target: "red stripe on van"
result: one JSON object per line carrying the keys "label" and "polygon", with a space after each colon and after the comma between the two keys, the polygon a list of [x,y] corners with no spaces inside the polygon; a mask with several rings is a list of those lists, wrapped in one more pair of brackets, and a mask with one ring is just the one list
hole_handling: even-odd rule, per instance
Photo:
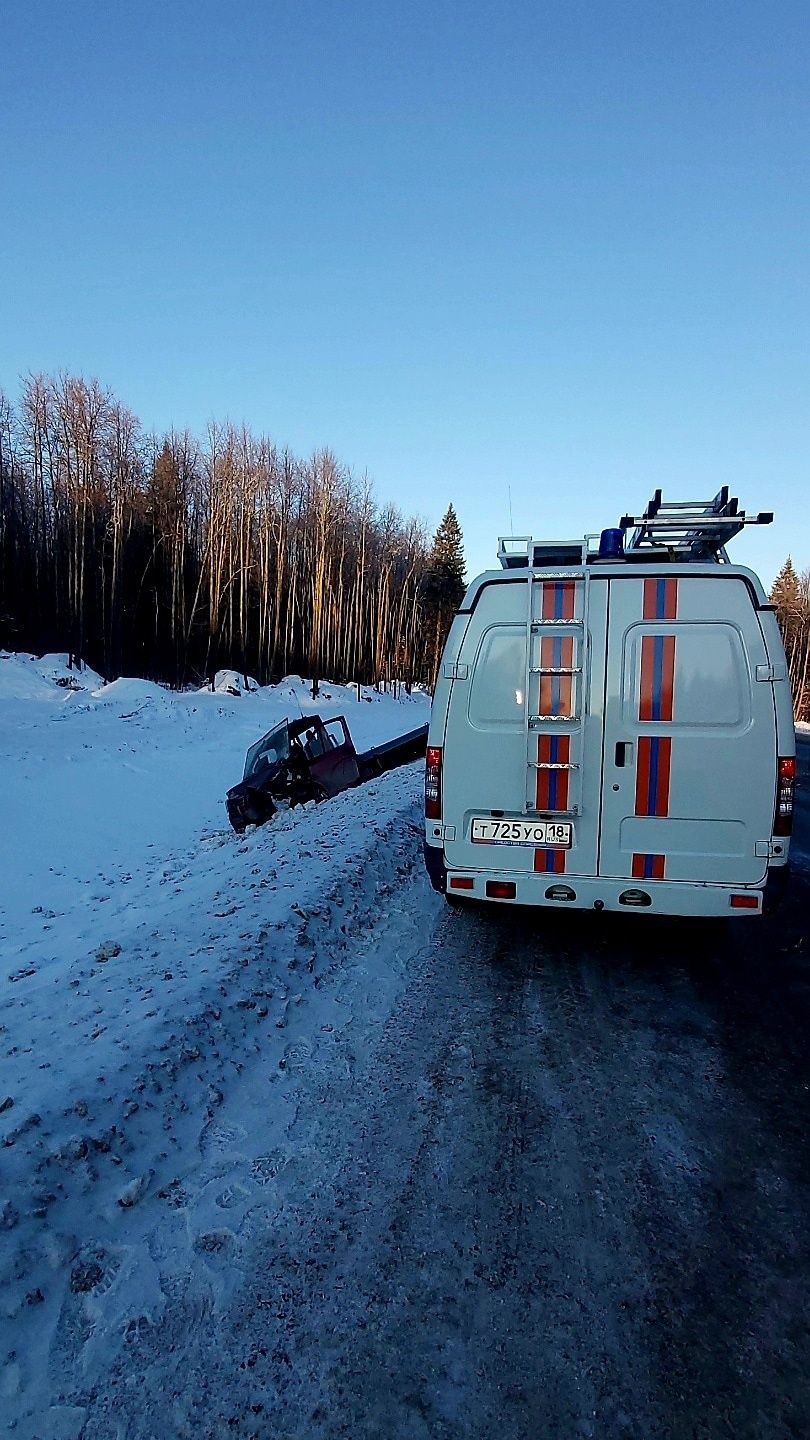
{"label": "red stripe on van", "polygon": [[[542,715],[551,715],[555,713],[555,692],[554,677],[550,675],[541,675],[539,686],[539,702],[538,713]],[[555,637],[548,635],[542,637],[540,645],[540,667],[550,667],[554,665],[555,659]]]}
{"label": "red stripe on van", "polygon": [[561,582],[542,582],[542,618],[548,620],[558,619],[565,620],[574,618],[575,606],[575,582],[571,581]]}
{"label": "red stripe on van", "polygon": [[658,761],[657,784],[655,798],[655,807],[652,813],[659,816],[664,816],[668,815],[671,762],[671,737],[661,737],[658,741]]}
{"label": "red stripe on van", "polygon": [[[559,676],[559,709],[557,713],[568,717],[572,714],[573,682],[573,676]],[[561,653],[561,666],[573,668],[574,642],[574,636],[562,636]]]}
{"label": "red stripe on van", "polygon": [[[562,811],[567,810],[568,804],[570,771],[556,771],[556,809]],[[566,764],[570,763],[571,736],[560,736],[558,740],[557,753],[559,763]]]}
{"label": "red stripe on van", "polygon": [[648,620],[661,619],[675,619],[677,615],[678,589],[678,578],[649,577],[644,580],[643,605],[643,618]]}
{"label": "red stripe on van", "polygon": [[652,635],[644,635],[642,639],[639,707],[639,719],[643,721],[653,719],[655,670],[655,645],[656,637]]}
{"label": "red stripe on van", "polygon": [[[639,694],[639,721],[667,724],[673,720],[676,636],[659,634],[643,635],[641,647]],[[671,772],[671,736],[638,736],[635,808],[636,816],[668,816]],[[649,577],[643,581],[643,619],[648,620],[669,620],[677,617],[678,582],[677,578]],[[664,879],[667,860],[664,855],[634,854],[632,858],[632,876],[638,879]]]}
{"label": "red stripe on van", "polygon": [[[562,811],[568,809],[569,779],[569,771],[538,769],[537,774],[536,799],[536,810],[541,811]],[[537,760],[539,765],[558,764],[568,764],[570,760],[571,737],[542,734],[538,736]]]}
{"label": "red stripe on van", "polygon": [[[537,774],[536,797],[536,809],[543,812],[549,808],[549,782],[550,774],[548,770],[538,769]],[[550,749],[551,735],[541,733],[538,737],[538,751],[537,756],[538,764],[548,764],[550,759]]]}
{"label": "red stripe on van", "polygon": [[534,873],[546,873],[561,874],[565,873],[565,863],[566,851],[561,849],[536,849],[534,853]]}
{"label": "red stripe on van", "polygon": [[639,736],[638,741],[635,812],[636,815],[645,815],[649,813],[650,757],[652,740],[648,737]]}
{"label": "red stripe on van", "polygon": [[634,854],[632,858],[632,877],[639,879],[665,879],[665,856],[650,854]]}
{"label": "red stripe on van", "polygon": [[653,737],[639,736],[638,741],[638,760],[637,767],[635,815],[647,815],[664,816],[668,815],[671,762],[671,737]]}
{"label": "red stripe on van", "polygon": [[[546,716],[568,716],[572,715],[573,687],[571,675],[548,674],[540,676],[538,703],[538,714]],[[540,647],[540,667],[559,671],[565,668],[573,668],[574,636],[547,635],[542,637]]]}
{"label": "red stripe on van", "polygon": [[675,672],[675,635],[659,635],[642,636],[639,699],[639,720],[644,721],[671,722],[673,717],[674,678]]}
{"label": "red stripe on van", "polygon": [[675,635],[666,635],[661,638],[663,645],[663,655],[659,702],[659,719],[663,722],[671,722],[673,718],[673,706],[675,659]]}

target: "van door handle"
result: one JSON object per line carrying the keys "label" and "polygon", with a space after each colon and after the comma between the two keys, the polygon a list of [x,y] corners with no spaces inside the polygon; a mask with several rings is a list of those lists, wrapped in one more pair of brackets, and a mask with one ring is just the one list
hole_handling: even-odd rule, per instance
{"label": "van door handle", "polygon": [[624,768],[626,764],[631,763],[632,761],[633,746],[631,742],[617,742],[615,748],[615,766],[618,768]]}

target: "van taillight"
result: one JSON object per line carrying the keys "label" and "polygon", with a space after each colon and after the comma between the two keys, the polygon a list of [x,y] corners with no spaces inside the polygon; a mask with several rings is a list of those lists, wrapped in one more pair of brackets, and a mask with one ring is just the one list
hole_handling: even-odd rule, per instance
{"label": "van taillight", "polygon": [[513,882],[497,881],[487,881],[485,888],[487,897],[501,899],[512,899],[516,898],[516,884]]}
{"label": "van taillight", "polygon": [[441,819],[442,799],[442,748],[428,746],[426,753],[425,792],[425,818],[436,820]]}
{"label": "van taillight", "polygon": [[796,761],[794,757],[779,757],[775,817],[773,834],[780,836],[788,836],[792,833]]}

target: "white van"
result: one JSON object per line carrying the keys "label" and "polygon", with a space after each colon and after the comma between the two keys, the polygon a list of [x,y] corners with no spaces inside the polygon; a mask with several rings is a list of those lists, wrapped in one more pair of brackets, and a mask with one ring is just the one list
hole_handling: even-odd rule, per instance
{"label": "white van", "polygon": [[709,503],[664,504],[659,490],[641,517],[624,516],[620,527],[575,543],[547,543],[520,536],[499,542],[500,569],[474,579],[452,623],[437,682],[427,748],[425,860],[432,884],[449,899],[694,916],[754,915],[771,906],[787,880],[795,769],[795,733],[785,654],[775,615],[755,574],[729,563],[724,544],[746,524],[770,522],[772,515],[745,516],[725,489]]}

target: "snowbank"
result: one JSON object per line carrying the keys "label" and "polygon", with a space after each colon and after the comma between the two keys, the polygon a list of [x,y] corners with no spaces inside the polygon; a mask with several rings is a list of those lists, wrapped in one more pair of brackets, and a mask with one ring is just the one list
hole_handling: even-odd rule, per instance
{"label": "snowbank", "polygon": [[[325,683],[316,702],[300,678],[236,697],[222,691],[178,694],[136,679],[74,691],[59,685],[60,657],[2,656],[0,665],[0,771],[3,777],[4,822],[0,830],[0,1154],[0,1352],[15,1355],[0,1376],[0,1420],[19,1420],[18,1436],[42,1435],[49,1390],[89,1388],[130,1333],[160,1307],[165,1274],[183,1273],[199,1261],[197,1250],[266,1192],[259,1156],[244,1139],[227,1161],[232,1116],[256,1107],[254,1064],[276,1079],[300,1064],[315,1034],[322,1038],[337,1021],[331,978],[336,966],[351,965],[357,936],[420,858],[422,766],[404,768],[326,804],[283,813],[270,826],[237,838],[226,824],[225,789],[240,777],[246,747],[286,714],[344,712],[361,749],[413,727],[429,716],[426,696],[386,696]],[[259,1108],[269,1126],[282,1122],[285,1104],[268,1091]],[[347,981],[359,1014],[367,1004],[367,974]]]}
{"label": "snowbank", "polygon": [[45,701],[57,701],[65,697],[59,695],[57,688],[40,675],[28,662],[27,658],[4,654],[0,654],[0,700]]}
{"label": "snowbank", "polygon": [[141,707],[145,704],[171,704],[171,693],[166,688],[154,682],[138,678],[119,678],[106,685],[103,681],[93,692],[93,698],[100,703],[118,706],[122,710],[128,707]]}
{"label": "snowbank", "polygon": [[324,683],[315,702],[305,681],[296,678],[237,697],[222,692],[174,692],[147,680],[121,679],[74,692],[44,678],[32,657],[11,656],[0,659],[0,745],[6,824],[0,828],[0,874],[14,874],[14,885],[0,912],[0,946],[28,933],[32,909],[47,897],[48,908],[68,908],[91,876],[115,871],[138,872],[146,861],[194,844],[201,832],[225,825],[224,795],[241,776],[246,748],[281,719],[317,712],[327,716],[345,712],[358,748],[363,749],[425,721],[429,712],[428,698],[422,693],[397,698],[363,689],[358,704],[356,687]]}
{"label": "snowbank", "polygon": [[199,693],[212,692],[222,694],[229,694],[237,697],[245,694],[257,692],[260,688],[257,681],[252,677],[246,677],[235,670],[219,670],[215,674],[213,688],[210,684],[200,687]]}
{"label": "snowbank", "polygon": [[67,653],[50,653],[39,658],[30,657],[33,668],[45,679],[60,687],[76,691],[84,690],[91,691],[96,689],[104,683],[102,677],[83,661],[79,666],[70,666]]}
{"label": "snowbank", "polygon": [[71,693],[88,691],[103,683],[100,676],[87,667],[71,668],[68,664],[68,657],[63,654],[51,654],[39,658],[33,655],[0,651],[0,701],[64,702]]}

